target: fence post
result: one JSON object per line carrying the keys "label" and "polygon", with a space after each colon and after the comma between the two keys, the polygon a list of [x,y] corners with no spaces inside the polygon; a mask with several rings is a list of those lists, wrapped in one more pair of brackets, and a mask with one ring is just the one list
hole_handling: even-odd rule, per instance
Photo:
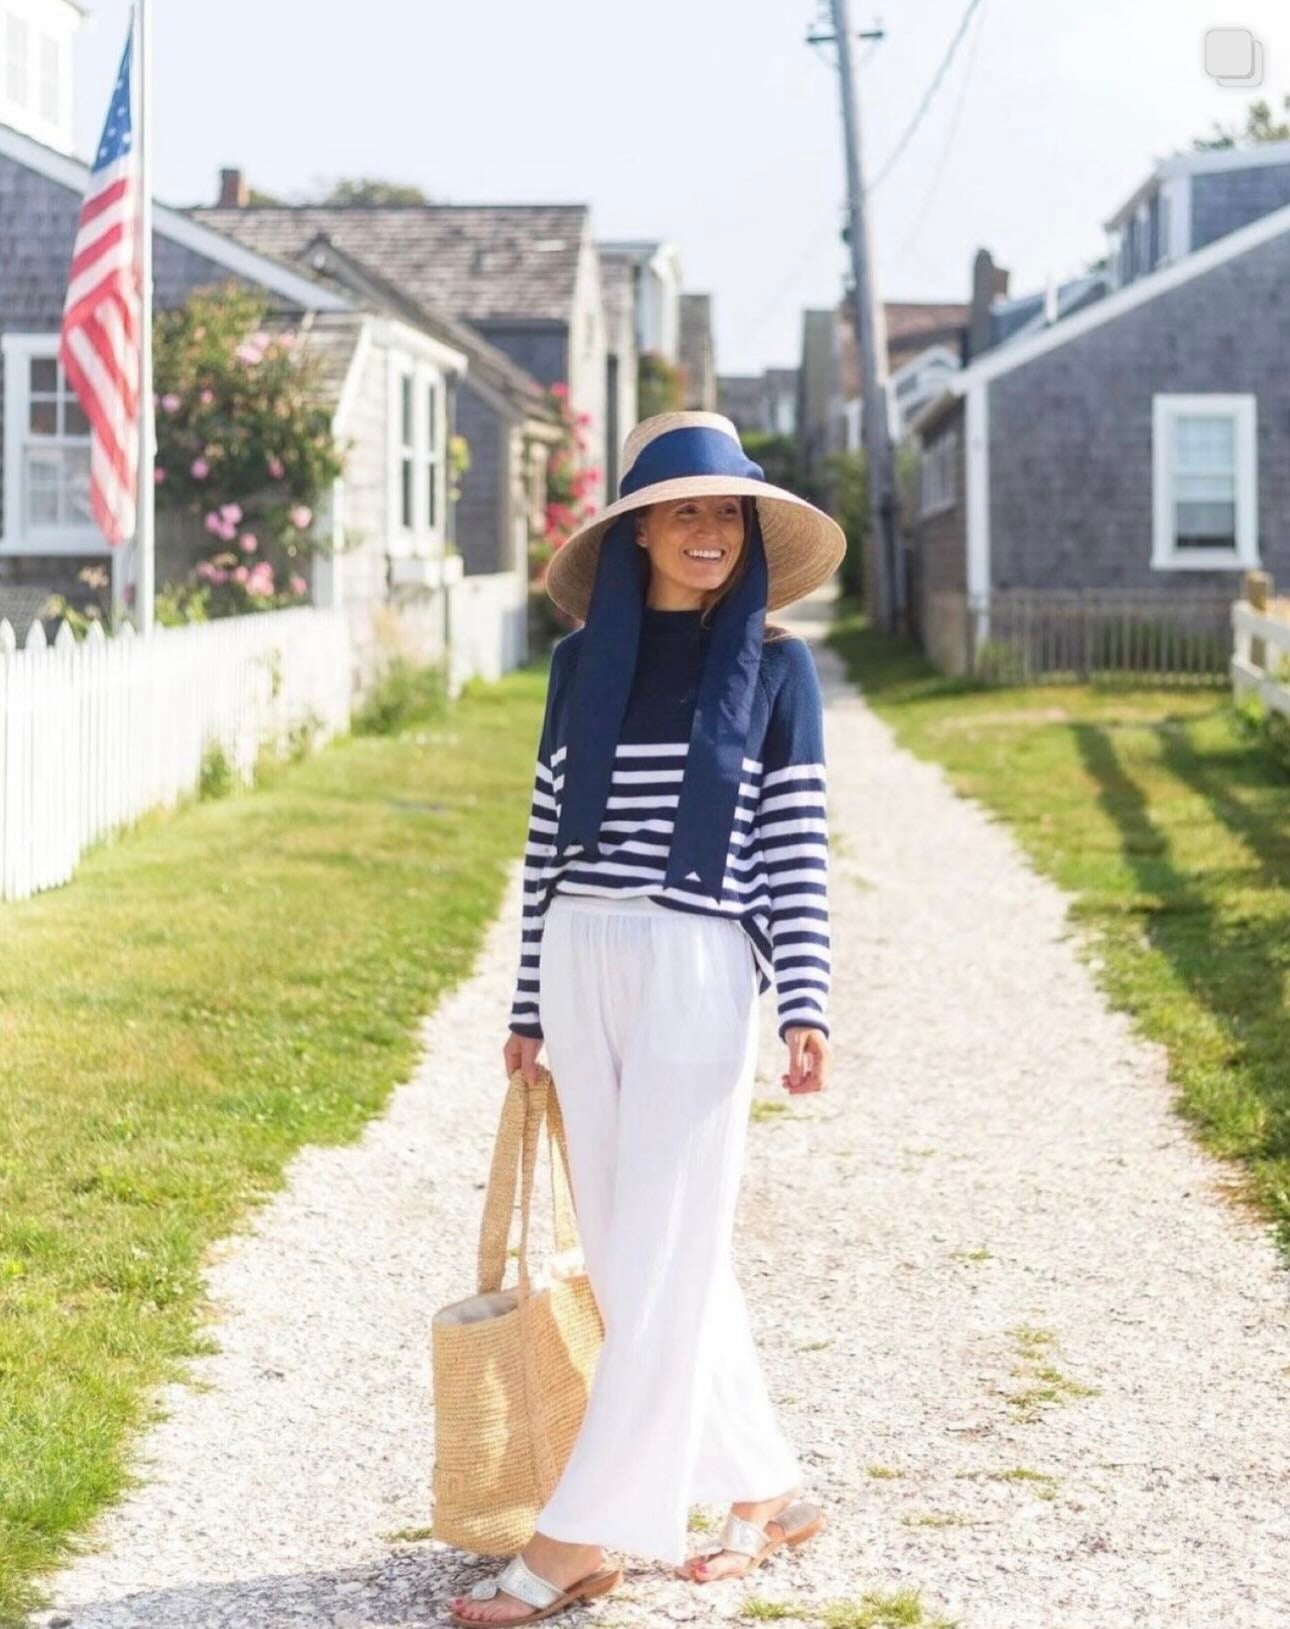
{"label": "fence post", "polygon": [[[1248,570],[1243,574],[1243,596],[1257,613],[1266,614],[1271,596],[1272,582],[1270,575],[1264,571]],[[1265,642],[1256,636],[1251,639],[1250,657],[1251,665],[1263,672],[1266,667]]]}

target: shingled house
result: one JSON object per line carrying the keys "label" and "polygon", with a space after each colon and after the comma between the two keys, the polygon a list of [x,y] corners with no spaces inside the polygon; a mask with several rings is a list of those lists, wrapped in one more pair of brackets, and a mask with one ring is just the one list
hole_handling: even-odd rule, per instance
{"label": "shingled house", "polygon": [[1179,156],[1165,160],[1110,220],[1107,260],[1070,285],[1049,289],[1026,310],[1016,298],[975,309],[969,323],[968,366],[947,375],[941,390],[912,420],[921,448],[920,506],[913,525],[920,589],[915,612],[926,646],[943,666],[962,669],[987,640],[1000,637],[1019,596],[1090,594],[1150,615],[1225,630],[1228,606],[1245,568],[1260,567],[1290,579],[1290,378],[1285,365],[1290,328],[1290,142]]}
{"label": "shingled house", "polygon": [[[313,522],[341,551],[311,562],[311,598],[349,614],[358,685],[377,661],[378,627],[393,607],[406,647],[432,660],[451,642],[455,671],[497,674],[527,655],[527,535],[529,519],[540,514],[545,447],[558,433],[541,389],[473,333],[434,313],[394,301],[335,256],[312,267],[259,253],[181,211],[154,206],[154,282],[158,307],[180,304],[194,289],[234,282],[265,294],[274,326],[291,325],[320,364],[320,389],[338,439],[351,443],[345,470]],[[91,596],[77,576],[89,564],[120,570],[121,551],[108,548],[88,511],[88,430],[56,357],[72,242],[88,174],[84,163],[0,125],[0,386],[4,449],[0,472],[0,611],[21,635],[50,592],[82,604]],[[494,395],[498,424],[521,425],[538,449],[531,463],[514,463],[507,478],[525,487],[478,544],[492,570],[462,580],[446,454],[463,382],[473,365],[480,370],[468,400]],[[158,518],[157,584],[185,576],[193,548],[183,524],[163,511]]]}
{"label": "shingled house", "polygon": [[245,246],[289,264],[301,262],[319,237],[363,267],[377,269],[387,285],[422,309],[441,312],[470,327],[543,386],[566,383],[572,408],[588,415],[587,433],[601,477],[588,498],[601,502],[608,431],[608,347],[599,262],[586,205],[251,205],[240,171],[224,171],[219,206],[188,210],[189,219],[220,230]]}

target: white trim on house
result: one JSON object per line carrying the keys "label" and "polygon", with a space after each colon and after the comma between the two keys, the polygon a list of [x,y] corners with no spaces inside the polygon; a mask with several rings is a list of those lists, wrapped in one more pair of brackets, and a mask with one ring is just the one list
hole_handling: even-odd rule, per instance
{"label": "white trim on house", "polygon": [[[324,311],[351,311],[357,309],[357,302],[300,274],[280,262],[249,249],[215,229],[191,219],[183,213],[154,201],[153,222],[156,233],[303,307]],[[81,196],[86,191],[90,166],[48,147],[9,126],[0,124],[0,154]]]}
{"label": "white trim on house", "polygon": [[24,455],[28,437],[31,359],[58,359],[59,334],[55,331],[37,333],[9,332],[0,337],[0,351],[4,364],[4,429],[3,452],[4,531],[0,538],[0,553],[15,555],[112,555],[113,551],[97,524],[91,520],[82,525],[30,528],[26,525],[26,463]]}
{"label": "white trim on house", "polygon": [[[387,347],[387,524],[386,553],[391,560],[426,559],[443,555],[447,535],[447,394],[452,371],[425,359],[413,348]],[[404,383],[409,381],[410,440],[404,441]],[[404,465],[409,471],[410,523],[404,523]],[[429,515],[429,477],[432,465],[435,469],[436,515]],[[430,425],[430,405],[433,398],[435,423]],[[436,347],[442,353],[460,356],[444,347]],[[396,576],[396,580],[415,581],[421,579]]]}
{"label": "white trim on house", "polygon": [[989,382],[1081,337],[1144,304],[1290,232],[1290,205],[1286,205],[1192,252],[1181,261],[1156,268],[1104,297],[1093,305],[1022,341],[1008,342],[989,351],[951,377],[942,394],[919,410],[918,419],[946,400],[966,394],[977,382]]}
{"label": "white trim on house", "polygon": [[1109,232],[1115,230],[1134,214],[1160,183],[1201,174],[1290,164],[1290,141],[1260,143],[1254,147],[1199,150],[1172,154],[1157,162],[1149,174],[1102,225]]}
{"label": "white trim on house", "polygon": [[977,381],[967,394],[965,406],[965,447],[964,451],[966,531],[966,585],[969,610],[975,616],[977,646],[989,636],[989,599],[991,583],[991,543],[989,525],[989,412],[988,387],[985,381]]}
{"label": "white trim on house", "polygon": [[[1153,527],[1151,567],[1155,570],[1242,570],[1258,568],[1257,401],[1253,394],[1196,393],[1188,394],[1155,393],[1152,403]],[[1235,547],[1179,547],[1175,546],[1173,469],[1169,455],[1174,421],[1189,415],[1214,416],[1229,415],[1234,425]]]}
{"label": "white trim on house", "polygon": [[1167,209],[1167,229],[1164,235],[1163,263],[1178,261],[1189,252],[1191,244],[1192,185],[1190,173],[1165,178],[1161,185],[1162,206]]}

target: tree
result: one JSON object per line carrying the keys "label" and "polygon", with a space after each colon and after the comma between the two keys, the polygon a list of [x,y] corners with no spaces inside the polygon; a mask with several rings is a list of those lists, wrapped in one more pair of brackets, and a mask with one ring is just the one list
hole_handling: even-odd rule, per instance
{"label": "tree", "polygon": [[370,178],[336,179],[326,195],[317,201],[324,206],[372,206],[427,205],[433,202],[418,185]]}
{"label": "tree", "polygon": [[643,419],[665,411],[679,410],[684,403],[681,371],[658,352],[646,351],[640,354],[638,361],[638,418]]}
{"label": "tree", "polygon": [[[1217,121],[1213,121],[1214,134],[1210,137],[1196,137],[1193,142],[1193,150],[1207,151],[1230,149],[1242,145],[1253,145],[1290,139],[1290,123],[1284,120],[1278,123],[1273,122],[1272,109],[1266,100],[1260,98],[1251,103],[1247,111],[1244,131],[1231,127],[1224,127]],[[1290,112],[1290,94],[1282,97],[1282,109]]]}

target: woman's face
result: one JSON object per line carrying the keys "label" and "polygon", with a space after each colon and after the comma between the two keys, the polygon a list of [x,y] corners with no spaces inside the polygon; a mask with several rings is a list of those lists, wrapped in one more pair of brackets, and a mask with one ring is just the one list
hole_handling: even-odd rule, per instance
{"label": "woman's face", "polygon": [[664,608],[703,607],[713,592],[721,587],[737,563],[744,540],[743,508],[739,496],[695,496],[652,504],[637,516],[637,540],[649,552],[651,567],[649,603]]}

